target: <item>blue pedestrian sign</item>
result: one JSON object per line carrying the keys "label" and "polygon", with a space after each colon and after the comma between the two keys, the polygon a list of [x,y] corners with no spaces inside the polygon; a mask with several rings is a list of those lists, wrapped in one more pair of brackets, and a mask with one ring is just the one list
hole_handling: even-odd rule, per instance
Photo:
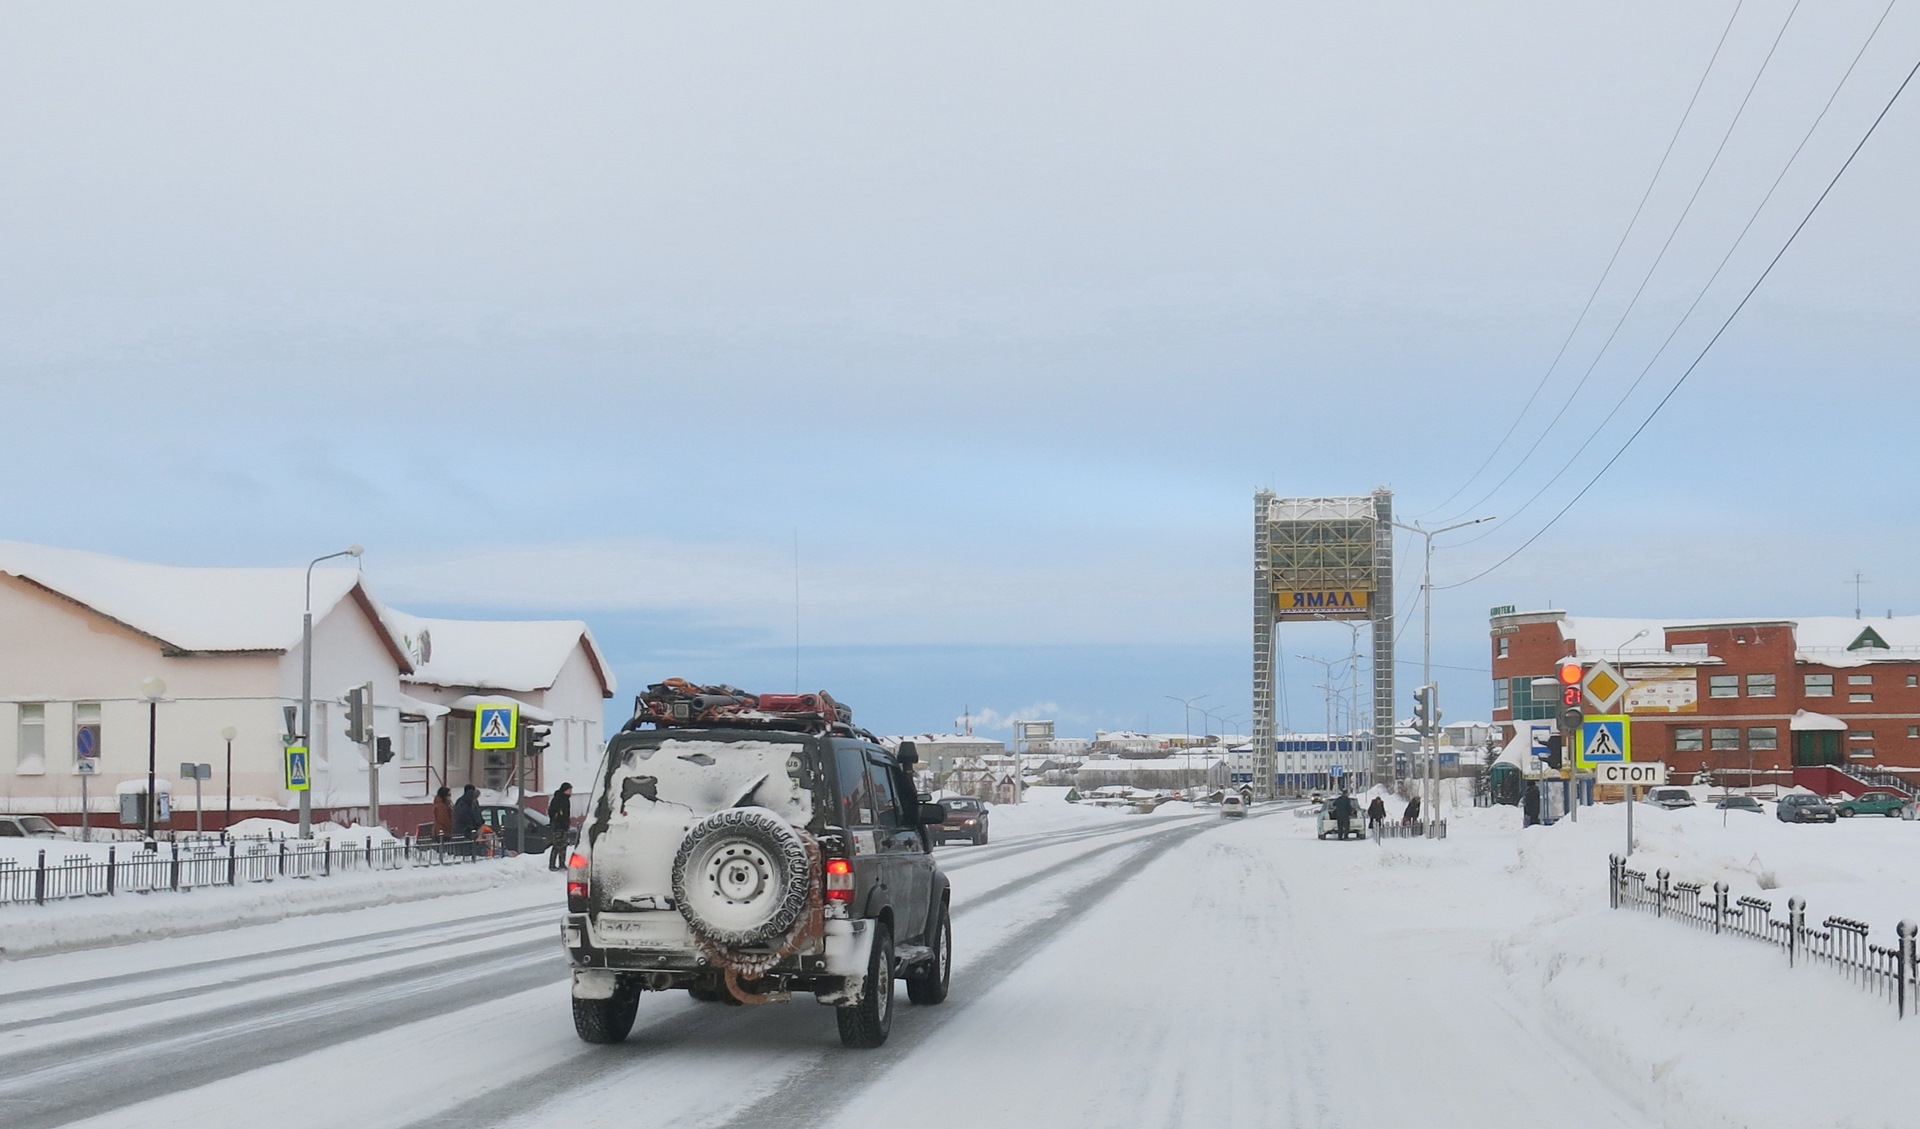
{"label": "blue pedestrian sign", "polygon": [[473,735],[473,748],[477,750],[511,750],[518,746],[518,705],[510,703],[480,705],[476,708]]}
{"label": "blue pedestrian sign", "polygon": [[1586,717],[1581,728],[1579,745],[1576,754],[1576,767],[1587,768],[1599,763],[1624,763],[1631,762],[1630,719],[1624,715]]}
{"label": "blue pedestrian sign", "polygon": [[301,746],[290,746],[285,749],[284,769],[285,773],[285,786],[288,791],[306,791],[310,789],[309,765],[308,749]]}
{"label": "blue pedestrian sign", "polygon": [[1332,778],[1336,780],[1343,778],[1345,770],[1343,765],[1337,764],[1332,764],[1329,768],[1329,773]]}

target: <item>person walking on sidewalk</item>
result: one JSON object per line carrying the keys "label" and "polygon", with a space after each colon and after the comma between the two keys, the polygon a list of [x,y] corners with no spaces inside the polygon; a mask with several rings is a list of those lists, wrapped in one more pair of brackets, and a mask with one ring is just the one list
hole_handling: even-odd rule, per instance
{"label": "person walking on sidewalk", "polygon": [[1386,818],[1386,808],[1382,797],[1376,794],[1371,801],[1367,810],[1367,815],[1369,830],[1383,826]]}
{"label": "person walking on sidewalk", "polygon": [[1529,780],[1524,791],[1522,802],[1523,816],[1523,827],[1530,827],[1541,823],[1541,796],[1537,781]]}
{"label": "person walking on sidewalk", "polygon": [[550,871],[564,869],[569,847],[568,839],[571,822],[571,803],[572,787],[570,782],[563,782],[550,799],[547,811],[551,841],[548,863]]}

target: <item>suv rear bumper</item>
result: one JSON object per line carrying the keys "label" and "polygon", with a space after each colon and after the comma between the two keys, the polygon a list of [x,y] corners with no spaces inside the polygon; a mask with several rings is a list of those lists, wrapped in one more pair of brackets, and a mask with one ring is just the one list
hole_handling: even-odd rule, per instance
{"label": "suv rear bumper", "polygon": [[[697,947],[671,936],[654,939],[642,937],[630,943],[610,937],[607,930],[596,927],[593,914],[570,913],[562,921],[562,940],[570,963],[575,970],[603,970],[618,973],[663,974],[677,980],[710,977],[721,971]],[[825,922],[823,939],[778,962],[767,976],[799,979],[861,977],[865,973],[873,936],[872,922],[864,920],[829,919]]]}

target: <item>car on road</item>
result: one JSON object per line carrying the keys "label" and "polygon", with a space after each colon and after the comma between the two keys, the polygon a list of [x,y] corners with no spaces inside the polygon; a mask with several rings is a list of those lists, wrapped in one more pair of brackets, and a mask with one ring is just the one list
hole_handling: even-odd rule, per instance
{"label": "car on road", "polygon": [[642,992],[681,989],[701,1001],[760,1004],[807,993],[835,1010],[842,1045],[870,1049],[884,1044],[893,1024],[896,978],[916,1005],[939,1005],[949,993],[952,939],[949,884],[930,850],[947,809],[918,797],[912,773],[918,757],[911,741],[889,751],[828,694],[762,694],[675,680],[651,686],[637,699],[635,717],[609,740],[587,797],[578,845],[569,855],[562,942],[572,969],[572,1009],[577,1036],[590,1043],[619,1043],[631,1032]]}
{"label": "car on road", "polygon": [[1804,793],[1797,793],[1782,796],[1776,806],[1776,818],[1783,822],[1796,823],[1818,822],[1833,823],[1837,821],[1836,809],[1820,796]]}
{"label": "car on road", "polygon": [[989,838],[989,812],[986,803],[974,797],[957,796],[943,798],[939,802],[945,813],[944,819],[934,832],[936,841],[940,843],[964,840],[976,845],[985,845]]}
{"label": "car on road", "polygon": [[1839,817],[1845,818],[1860,815],[1878,815],[1893,818],[1898,818],[1904,805],[1908,802],[1906,797],[1894,792],[1877,790],[1866,792],[1857,797],[1840,801],[1832,805]]}
{"label": "car on road", "polygon": [[46,817],[35,815],[0,815],[0,838],[18,838],[52,840],[65,840],[69,838],[66,832]]}
{"label": "car on road", "polygon": [[1672,810],[1696,806],[1695,801],[1688,789],[1677,787],[1658,787],[1650,789],[1646,802],[1665,809]]}
{"label": "car on road", "polygon": [[1244,818],[1248,813],[1248,806],[1243,797],[1237,792],[1229,790],[1223,793],[1220,800],[1220,815],[1224,818]]}
{"label": "car on road", "polygon": [[1325,802],[1317,814],[1317,837],[1323,840],[1329,838],[1361,839],[1366,837],[1366,810],[1355,800],[1348,797],[1351,806],[1346,835],[1341,835],[1338,821],[1331,810],[1340,797]]}
{"label": "car on road", "polygon": [[1715,805],[1716,810],[1749,812],[1761,814],[1765,812],[1764,805],[1754,797],[1742,795],[1730,795],[1721,798]]}

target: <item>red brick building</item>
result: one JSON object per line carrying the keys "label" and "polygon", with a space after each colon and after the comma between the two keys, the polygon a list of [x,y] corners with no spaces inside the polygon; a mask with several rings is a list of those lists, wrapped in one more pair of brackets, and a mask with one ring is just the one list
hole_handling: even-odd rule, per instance
{"label": "red brick building", "polygon": [[1633,759],[1665,761],[1682,782],[1705,767],[1720,781],[1734,785],[1796,782],[1827,794],[1920,780],[1920,617],[1881,618],[1807,617],[1790,620],[1638,620],[1573,616],[1561,611],[1519,612],[1495,607],[1490,622],[1491,667],[1495,686],[1494,720],[1509,738],[1520,721],[1552,722],[1559,703],[1531,701],[1532,679],[1551,677],[1564,657],[1577,657],[1590,672],[1603,663],[1625,683],[1612,711],[1633,717]]}

